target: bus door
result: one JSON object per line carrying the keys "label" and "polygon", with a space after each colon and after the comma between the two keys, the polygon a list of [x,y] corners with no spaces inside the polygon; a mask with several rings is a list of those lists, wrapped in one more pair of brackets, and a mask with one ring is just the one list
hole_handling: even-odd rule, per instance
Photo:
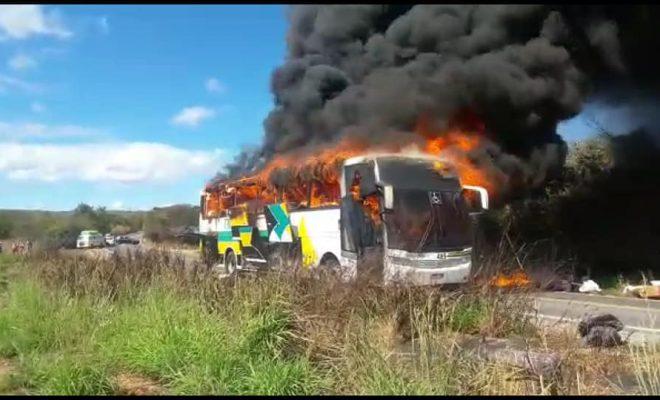
{"label": "bus door", "polygon": [[373,162],[345,166],[344,174],[346,193],[341,202],[340,215],[341,244],[342,256],[356,261],[357,273],[359,278],[372,276],[378,278],[382,275],[384,250],[383,252],[382,227],[373,217],[374,210],[366,205],[367,197],[377,195]]}

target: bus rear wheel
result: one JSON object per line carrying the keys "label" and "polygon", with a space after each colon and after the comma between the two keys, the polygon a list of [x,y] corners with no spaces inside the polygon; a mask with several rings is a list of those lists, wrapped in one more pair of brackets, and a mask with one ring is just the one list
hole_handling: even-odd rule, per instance
{"label": "bus rear wheel", "polygon": [[321,275],[330,276],[337,276],[340,271],[340,264],[337,258],[332,254],[329,253],[324,255],[319,263],[319,271]]}
{"label": "bus rear wheel", "polygon": [[225,273],[228,275],[232,275],[236,273],[237,267],[237,259],[236,254],[232,251],[228,251],[225,256]]}
{"label": "bus rear wheel", "polygon": [[203,261],[207,268],[211,268],[215,265],[218,260],[218,256],[217,241],[212,238],[208,238],[204,240],[203,246]]}

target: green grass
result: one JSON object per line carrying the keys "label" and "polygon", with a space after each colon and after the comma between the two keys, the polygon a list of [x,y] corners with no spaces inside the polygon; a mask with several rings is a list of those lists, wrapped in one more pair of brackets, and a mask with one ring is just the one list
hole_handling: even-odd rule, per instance
{"label": "green grass", "polygon": [[236,320],[229,316],[211,315],[197,302],[157,287],[152,288],[136,299],[123,299],[113,302],[71,297],[59,293],[55,295],[30,282],[17,282],[9,289],[7,307],[0,311],[0,355],[18,358],[24,367],[22,384],[31,392],[41,394],[110,394],[114,392],[113,377],[120,371],[129,371],[157,378],[174,393],[190,394],[197,393],[223,394],[232,393],[288,394],[305,394],[318,392],[318,381],[308,361],[299,357],[284,357],[281,350],[286,340],[286,315],[279,309],[268,310]]}
{"label": "green grass", "polygon": [[610,276],[605,276],[598,279],[596,281],[601,289],[603,294],[616,296],[617,295],[622,295],[622,291],[623,287],[621,278],[613,275],[608,275]]}
{"label": "green grass", "polygon": [[[121,372],[130,372],[154,378],[172,393],[192,394],[197,393],[223,394],[234,393],[287,394],[306,394],[320,392],[320,381],[309,361],[299,355],[286,353],[291,314],[282,304],[265,302],[230,313],[210,312],[198,298],[172,289],[167,282],[154,282],[136,295],[135,291],[121,290],[114,296],[105,293],[79,295],[69,292],[64,287],[54,288],[26,270],[6,285],[1,294],[3,306],[0,310],[0,358],[17,360],[21,367],[15,385],[25,388],[29,393],[74,395],[111,394],[117,392],[114,377]],[[11,264],[17,269],[27,268],[25,264],[18,265],[16,259],[3,256],[0,260],[0,275],[5,277]]]}
{"label": "green grass", "polygon": [[486,321],[489,315],[487,305],[485,301],[480,301],[477,299],[470,302],[460,301],[454,309],[454,311],[451,315],[452,317],[449,321],[449,325],[452,330],[469,333],[478,333],[479,329]]}

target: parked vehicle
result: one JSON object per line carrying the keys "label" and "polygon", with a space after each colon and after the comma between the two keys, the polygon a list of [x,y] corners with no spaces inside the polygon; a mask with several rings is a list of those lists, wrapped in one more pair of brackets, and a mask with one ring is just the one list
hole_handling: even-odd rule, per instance
{"label": "parked vehicle", "polygon": [[120,236],[118,236],[115,241],[116,244],[132,244],[136,245],[140,243],[139,239],[134,238],[130,236],[124,235]]}
{"label": "parked vehicle", "polygon": [[115,236],[109,233],[105,235],[105,241],[106,245],[113,246],[115,243]]}
{"label": "parked vehicle", "polygon": [[92,230],[86,230],[81,232],[77,239],[76,244],[76,248],[86,248],[103,247],[105,243],[104,237],[98,231]]}

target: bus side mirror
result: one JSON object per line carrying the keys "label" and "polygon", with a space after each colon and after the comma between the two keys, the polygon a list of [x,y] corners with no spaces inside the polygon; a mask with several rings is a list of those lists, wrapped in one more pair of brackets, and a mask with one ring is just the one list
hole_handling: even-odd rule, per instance
{"label": "bus side mirror", "polygon": [[489,204],[489,200],[487,191],[485,188],[478,186],[472,186],[465,185],[463,188],[462,194],[468,206],[468,208],[471,213],[476,212],[481,212],[488,209]]}
{"label": "bus side mirror", "polygon": [[384,211],[393,211],[394,195],[393,191],[393,187],[391,185],[387,185],[383,187],[383,205]]}

